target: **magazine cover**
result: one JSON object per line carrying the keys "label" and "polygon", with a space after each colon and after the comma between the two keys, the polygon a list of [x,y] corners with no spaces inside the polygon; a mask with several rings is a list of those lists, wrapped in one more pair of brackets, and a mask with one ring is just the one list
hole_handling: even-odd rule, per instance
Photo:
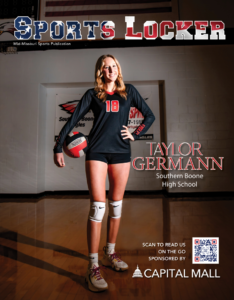
{"label": "magazine cover", "polygon": [[135,299],[158,300],[233,299],[232,247],[233,181],[233,111],[234,23],[231,13],[234,7],[231,2],[183,0],[111,1],[12,0],[0,2],[0,203],[0,300],[85,299]]}

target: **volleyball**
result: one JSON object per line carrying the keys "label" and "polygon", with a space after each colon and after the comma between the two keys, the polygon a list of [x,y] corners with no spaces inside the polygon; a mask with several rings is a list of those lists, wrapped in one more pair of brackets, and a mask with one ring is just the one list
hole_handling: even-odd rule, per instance
{"label": "volleyball", "polygon": [[79,132],[71,132],[73,133],[69,133],[66,138],[63,145],[63,149],[66,155],[73,158],[78,158],[84,155],[86,152],[88,148],[88,145],[86,137],[81,133]]}

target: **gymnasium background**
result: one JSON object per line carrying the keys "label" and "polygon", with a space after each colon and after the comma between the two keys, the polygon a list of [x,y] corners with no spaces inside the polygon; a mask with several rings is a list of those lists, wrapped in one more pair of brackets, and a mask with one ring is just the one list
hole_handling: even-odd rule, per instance
{"label": "gymnasium background", "polygon": [[[149,131],[154,134],[154,142],[174,143],[178,146],[182,142],[200,142],[203,157],[224,157],[222,170],[186,171],[191,174],[204,174],[204,179],[198,181],[197,188],[176,188],[163,190],[159,179],[155,180],[155,171],[136,171],[132,167],[123,203],[123,216],[116,248],[129,265],[129,270],[121,275],[107,270],[109,288],[108,294],[100,294],[95,297],[110,299],[155,299],[160,300],[233,299],[233,241],[230,237],[233,220],[234,161],[233,157],[234,135],[233,109],[234,41],[233,1],[190,0],[150,1],[143,3],[154,4],[154,9],[143,14],[131,11],[131,5],[126,7],[123,15],[88,15],[89,20],[114,20],[119,31],[118,37],[112,41],[82,41],[72,43],[71,48],[57,47],[18,47],[18,54],[3,55],[12,37],[10,33],[4,33],[0,26],[0,229],[0,299],[95,299],[84,283],[88,259],[88,249],[86,243],[85,229],[89,207],[89,200],[84,168],[84,158],[72,159],[65,157],[66,167],[60,170],[53,164],[53,151],[56,122],[57,98],[71,101],[93,85],[95,62],[100,55],[108,53],[115,55],[121,63],[124,81],[133,84],[149,98],[157,119]],[[125,25],[125,15],[135,15],[135,31],[142,31],[143,21],[154,20],[159,24],[161,20],[222,20],[225,24],[226,41],[163,41],[158,38],[154,41],[124,41]],[[192,237],[220,237],[220,263],[212,265],[192,265]],[[194,268],[217,270],[220,279],[154,278],[131,278],[138,265],[142,273],[147,269],[186,269],[187,274]],[[25,0],[0,0],[0,25],[11,18],[8,12],[16,7],[24,15],[50,22],[53,18],[44,15],[40,5],[47,1]],[[149,261],[149,256],[158,255],[158,248],[143,247],[143,242],[186,243],[186,261]],[[149,146],[144,139],[132,143],[132,158],[150,156]],[[104,218],[99,253],[105,244],[107,213]],[[110,4],[105,4],[103,11],[111,10]],[[73,18],[83,21],[86,17],[82,15]],[[64,21],[73,17],[55,17]],[[86,27],[82,33],[84,38],[87,33]],[[140,2],[123,0],[119,2]],[[184,171],[175,171],[178,175]],[[48,35],[43,41],[48,41]]]}
{"label": "gymnasium background", "polygon": [[[160,142],[160,131],[161,131],[159,107],[159,94],[158,85],[163,83],[164,123],[164,136],[167,146],[171,141],[178,145],[182,142],[192,143],[194,141],[201,143],[203,156],[224,157],[223,170],[195,172],[204,174],[204,180],[199,180],[197,188],[172,188],[168,192],[194,192],[233,191],[233,115],[233,86],[234,48],[233,44],[222,44],[218,41],[212,45],[206,45],[201,41],[181,46],[178,40],[176,45],[158,46],[156,39],[155,46],[148,47],[146,42],[144,47],[124,47],[124,40],[120,41],[120,47],[85,49],[34,51],[23,51],[13,55],[0,55],[0,88],[1,92],[0,113],[0,194],[12,193],[36,194],[46,191],[75,190],[88,190],[84,173],[84,158],[75,160],[66,157],[67,168],[57,169],[53,162],[53,152],[56,103],[55,94],[76,94],[81,87],[93,86],[95,62],[100,55],[110,53],[116,56],[121,64],[125,81],[141,86],[153,85],[157,94],[150,96],[155,98],[155,109],[156,121],[153,129],[155,142]],[[182,20],[222,20],[227,28],[234,28],[234,21],[230,14],[231,6],[230,1],[212,5],[213,1],[183,1],[172,1],[173,10],[169,13],[143,15],[145,19],[164,20],[169,16],[172,21],[178,18]],[[126,190],[162,190],[160,179],[155,180],[155,171],[136,171],[132,169]],[[149,145],[144,141],[135,141],[132,148],[132,157],[149,156]],[[142,30],[142,15],[136,15],[135,30]],[[123,17],[120,25],[116,22],[116,28],[125,25]],[[90,20],[99,17],[90,15]],[[108,19],[115,19],[111,14]]]}

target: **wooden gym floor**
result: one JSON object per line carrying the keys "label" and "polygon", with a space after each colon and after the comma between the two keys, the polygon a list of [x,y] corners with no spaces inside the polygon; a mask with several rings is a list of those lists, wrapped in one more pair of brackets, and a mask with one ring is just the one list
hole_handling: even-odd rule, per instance
{"label": "wooden gym floor", "polygon": [[[122,218],[116,248],[122,259],[128,263],[129,267],[128,271],[120,273],[108,268],[101,272],[109,285],[109,290],[98,294],[93,293],[88,290],[84,280],[87,264],[86,225],[89,208],[89,201],[88,196],[58,196],[44,198],[35,202],[21,200],[1,201],[0,206],[0,300],[18,299],[31,300],[60,300],[118,299],[173,300],[195,300],[200,299],[224,300],[234,299],[233,270],[234,266],[233,251],[234,247],[233,230],[233,217],[234,199],[190,198],[183,199],[175,198],[165,198],[161,196],[126,196],[124,200]],[[219,237],[220,245],[220,264],[192,265],[192,237]],[[189,278],[165,278],[131,278],[138,265],[142,273],[147,269],[152,269],[146,274],[151,275],[155,269],[174,269],[184,271]],[[186,254],[159,254],[158,250],[172,249],[176,248],[144,247],[142,243],[185,243]],[[191,278],[191,269],[206,269],[214,277],[216,269],[219,278]],[[105,244],[106,234],[107,212],[103,220],[101,240],[99,251],[99,260],[102,256],[102,249]],[[149,257],[170,256],[184,257],[185,261],[150,261]]]}

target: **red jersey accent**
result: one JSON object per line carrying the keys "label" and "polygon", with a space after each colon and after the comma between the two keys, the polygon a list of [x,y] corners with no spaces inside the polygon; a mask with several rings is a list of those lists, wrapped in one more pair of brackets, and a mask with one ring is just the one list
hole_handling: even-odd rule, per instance
{"label": "red jersey accent", "polygon": [[105,90],[106,94],[112,95],[116,92],[114,91],[110,92],[106,91]]}

